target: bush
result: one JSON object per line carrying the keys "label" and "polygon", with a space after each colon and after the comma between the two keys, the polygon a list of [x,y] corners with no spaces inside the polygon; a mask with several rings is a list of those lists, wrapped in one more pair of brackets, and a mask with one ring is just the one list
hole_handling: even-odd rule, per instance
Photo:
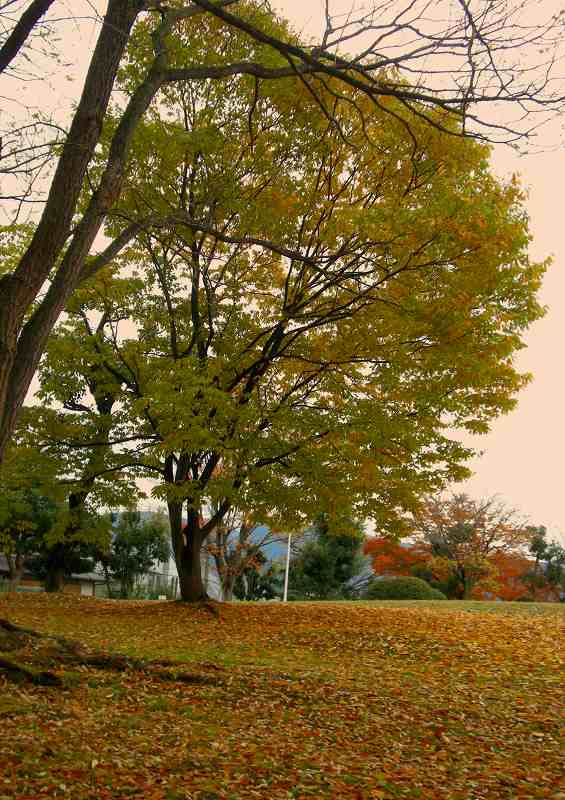
{"label": "bush", "polygon": [[446,596],[441,592],[429,586],[424,580],[414,577],[391,577],[371,581],[367,588],[365,599],[386,600],[447,600]]}

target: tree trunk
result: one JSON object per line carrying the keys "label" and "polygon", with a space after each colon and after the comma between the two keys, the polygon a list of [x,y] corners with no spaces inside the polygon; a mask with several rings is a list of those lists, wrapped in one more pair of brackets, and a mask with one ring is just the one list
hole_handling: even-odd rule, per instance
{"label": "tree trunk", "polygon": [[106,563],[102,562],[102,565],[104,574],[104,578],[106,586],[107,596],[109,598],[113,598],[114,592],[111,581],[110,573],[108,567]]}
{"label": "tree trunk", "polygon": [[460,573],[460,583],[461,587],[460,594],[460,599],[465,600],[469,600],[473,586],[473,583],[468,576],[466,572],[465,568],[461,568]]}
{"label": "tree trunk", "polygon": [[24,569],[24,559],[19,553],[12,556],[7,556],[8,568],[8,592],[16,592],[22,578]]}
{"label": "tree trunk", "polygon": [[[72,292],[79,282],[84,258],[103,221],[104,214],[112,204],[114,195],[104,196],[105,204],[99,196],[100,188],[90,206],[98,204],[105,207],[95,209],[99,214],[96,225],[90,226],[72,275],[60,266],[45,298],[25,325],[22,338],[22,327],[26,315],[60,256],[68,239],[87,168],[99,140],[116,73],[140,7],[129,0],[109,0],[108,7],[87,75],[83,91],[61,154],[41,217],[29,246],[14,272],[0,278],[0,462],[16,422],[17,415],[34,373],[48,335]],[[77,249],[77,233],[85,227],[85,217],[77,228],[63,262],[69,261],[70,252]]]}
{"label": "tree trunk", "polygon": [[224,578],[222,581],[222,600],[225,602],[229,602],[233,600],[233,592],[235,581],[235,575],[224,576]]}
{"label": "tree trunk", "polygon": [[181,599],[187,602],[197,602],[209,599],[202,579],[201,559],[202,545],[205,537],[201,534],[199,514],[193,510],[189,510],[187,524],[183,529],[182,522],[182,504],[169,502],[168,507],[172,541],[174,555],[178,573]]}
{"label": "tree trunk", "polygon": [[42,16],[48,11],[54,0],[33,0],[30,6],[25,10],[0,49],[0,74],[4,71],[16,57],[32,33],[33,29]]}
{"label": "tree trunk", "polygon": [[47,572],[44,582],[45,591],[51,593],[62,592],[64,587],[65,571],[65,562],[66,550],[64,544],[60,543],[53,547],[49,553]]}

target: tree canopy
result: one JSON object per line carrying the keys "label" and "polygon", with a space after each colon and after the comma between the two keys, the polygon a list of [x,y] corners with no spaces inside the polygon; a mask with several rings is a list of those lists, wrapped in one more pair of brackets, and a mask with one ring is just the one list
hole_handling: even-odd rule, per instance
{"label": "tree canopy", "polygon": [[[0,158],[0,169],[8,184],[3,197],[17,219],[29,203],[40,209],[37,222],[17,258],[0,265],[0,457],[4,451],[51,331],[79,284],[122,252],[140,228],[140,221],[119,228],[104,249],[96,254],[94,245],[107,220],[117,220],[133,140],[147,120],[146,111],[166,101],[168,92],[186,92],[205,81],[228,95],[235,76],[250,87],[245,110],[252,140],[257,100],[275,84],[288,95],[310,98],[317,124],[326,124],[334,136],[352,145],[347,150],[355,162],[357,134],[341,123],[344,108],[357,117],[357,128],[364,128],[367,115],[380,114],[379,128],[402,126],[413,144],[415,157],[433,132],[513,141],[528,133],[543,116],[561,107],[561,94],[552,73],[560,42],[559,20],[527,23],[528,3],[490,2],[487,14],[465,2],[454,4],[445,0],[445,13],[429,18],[425,3],[382,3],[343,20],[327,14],[325,33],[318,44],[304,43],[261,2],[226,0],[176,0],[167,5],[151,0],[108,0],[81,94],[70,120],[57,121],[47,108],[11,116]],[[56,29],[58,3],[35,0],[27,5],[16,0],[0,11],[4,24],[0,42],[0,73],[10,74],[16,87],[23,62],[45,70],[34,36]],[[116,95],[117,79],[130,75],[130,85],[110,115],[110,98]],[[207,46],[194,53],[183,45],[189,30]],[[203,132],[199,126],[189,131],[190,146],[198,151]],[[503,122],[487,112],[492,104],[512,111]],[[246,44],[236,59],[226,43],[231,38]],[[256,225],[240,225],[239,237],[254,237]],[[296,149],[292,147],[285,163],[287,176],[292,174]],[[285,239],[275,239],[273,251],[289,255]],[[242,130],[219,132],[225,143],[236,140]],[[210,222],[206,218],[192,221],[194,229],[204,232]],[[330,261],[348,237],[325,252]],[[224,44],[217,49],[216,31],[225,31]],[[299,265],[312,255],[299,248]],[[378,241],[391,245],[386,228]],[[246,206],[250,196],[243,191],[239,204]],[[103,131],[110,132],[106,147],[101,146]],[[150,214],[143,227],[156,224]],[[103,149],[104,161],[93,164]],[[410,211],[409,199],[399,205]],[[292,125],[291,110],[283,110]],[[281,203],[292,202],[285,192]],[[129,69],[137,59],[138,71]]]}
{"label": "tree canopy", "polygon": [[[511,409],[526,379],[512,364],[524,330],[543,312],[535,297],[545,265],[530,263],[528,222],[518,181],[497,181],[488,170],[489,147],[459,135],[462,123],[442,107],[415,118],[399,99],[388,98],[383,109],[368,100],[364,91],[327,79],[313,97],[299,76],[258,85],[248,74],[234,74],[225,85],[209,79],[165,87],[133,132],[120,180],[121,190],[104,229],[114,242],[127,232],[127,245],[103,271],[94,270],[68,307],[69,315],[54,338],[41,373],[43,402],[63,405],[64,411],[40,411],[68,427],[66,452],[86,469],[81,480],[94,492],[94,476],[138,469],[160,480],[156,491],[169,505],[174,550],[185,596],[199,595],[203,588],[195,577],[201,545],[233,505],[276,529],[301,528],[320,511],[338,519],[342,507],[394,533],[403,533],[403,511],[415,508],[419,496],[465,476],[470,451],[449,435],[454,427],[485,433],[492,418]],[[179,28],[178,53],[205,59],[211,40],[225,61],[260,56],[264,47],[217,22],[188,19]],[[132,98],[151,53],[151,27],[147,21],[136,27],[116,86]],[[109,112],[90,178],[101,181],[123,116],[117,108]],[[331,119],[318,113],[320,101],[332,107]],[[75,341],[78,331],[88,334],[79,349]],[[189,518],[184,533],[181,524],[183,505]],[[204,520],[205,505],[214,506],[214,515]]]}
{"label": "tree canopy", "polygon": [[296,599],[327,599],[347,595],[347,584],[361,569],[363,565],[362,550],[364,538],[363,524],[353,520],[343,520],[340,530],[332,530],[330,522],[324,515],[319,515],[305,540],[300,546],[292,561],[289,578],[289,595]]}
{"label": "tree canopy", "polygon": [[170,549],[167,539],[166,521],[161,515],[154,515],[148,519],[143,519],[138,511],[127,511],[120,514],[114,527],[108,549],[104,552],[99,551],[97,557],[102,566],[109,585],[112,579],[120,584],[120,596],[126,598],[132,594],[136,580],[155,568],[158,563],[168,562]]}

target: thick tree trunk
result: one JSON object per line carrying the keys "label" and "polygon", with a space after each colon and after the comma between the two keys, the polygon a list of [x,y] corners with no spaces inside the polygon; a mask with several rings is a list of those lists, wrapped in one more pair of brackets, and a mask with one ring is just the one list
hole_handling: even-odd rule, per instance
{"label": "thick tree trunk", "polygon": [[187,524],[183,529],[182,520],[182,503],[169,503],[168,508],[173,550],[178,573],[181,599],[187,602],[197,602],[209,599],[208,598],[202,578],[201,559],[202,546],[205,538],[201,532],[199,515],[193,511],[189,511]]}
{"label": "thick tree trunk", "polygon": [[204,586],[202,578],[201,561],[201,541],[198,535],[187,535],[187,544],[183,550],[180,562],[177,567],[179,574],[179,582],[181,595],[181,599],[188,602],[197,602],[209,599]]}
{"label": "thick tree trunk", "polygon": [[62,592],[64,587],[65,573],[66,549],[64,543],[59,543],[53,547],[49,553],[47,572],[44,582],[45,591],[51,593]]}
{"label": "thick tree trunk", "polygon": [[48,335],[70,295],[80,281],[80,271],[91,244],[102,223],[104,214],[113,203],[115,195],[104,186],[99,189],[89,207],[91,215],[98,214],[94,223],[88,224],[85,218],[77,228],[68,251],[45,298],[25,325],[23,338],[21,333],[26,314],[49,275],[67,242],[87,168],[98,142],[117,70],[140,6],[131,0],[109,0],[108,7],[78,106],[57,166],[42,215],[29,246],[14,272],[0,278],[0,462],[15,425],[18,412],[34,373]]}

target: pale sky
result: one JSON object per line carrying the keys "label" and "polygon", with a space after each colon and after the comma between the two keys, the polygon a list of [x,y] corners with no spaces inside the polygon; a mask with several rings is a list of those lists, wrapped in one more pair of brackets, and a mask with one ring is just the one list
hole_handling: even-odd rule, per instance
{"label": "pale sky", "polygon": [[[472,464],[474,478],[457,488],[479,497],[495,494],[528,517],[533,524],[545,524],[553,537],[565,542],[565,505],[561,503],[565,488],[562,482],[561,458],[565,450],[565,427],[562,404],[565,397],[565,377],[560,355],[565,331],[565,279],[563,268],[565,257],[565,224],[562,195],[565,184],[565,159],[562,150],[548,146],[558,138],[556,125],[545,136],[547,148],[542,154],[519,157],[507,147],[497,146],[494,161],[495,169],[502,176],[518,171],[529,190],[528,208],[534,240],[531,251],[533,256],[540,259],[552,253],[554,262],[546,277],[541,296],[542,302],[548,306],[547,316],[532,327],[526,338],[527,349],[520,354],[517,362],[520,369],[533,373],[533,381],[520,395],[517,409],[494,423],[488,436],[475,437],[473,444],[484,452]],[[49,88],[53,107],[63,114],[80,90],[86,59],[95,42],[96,26],[84,19],[80,22],[59,22],[62,47],[69,65],[66,82],[55,75]],[[320,31],[323,21],[323,0],[275,0],[274,6],[292,22],[295,28],[313,36]],[[101,10],[106,4],[99,0],[70,1],[59,4],[69,12],[91,14],[94,4]],[[41,102],[48,87],[43,84],[39,93],[36,81],[20,87],[28,99],[35,97]],[[561,10],[561,0],[541,0],[536,8],[543,8],[544,15]],[[350,9],[352,0],[333,0],[332,9],[337,11]],[[365,0],[364,5],[369,5],[373,0]]]}

